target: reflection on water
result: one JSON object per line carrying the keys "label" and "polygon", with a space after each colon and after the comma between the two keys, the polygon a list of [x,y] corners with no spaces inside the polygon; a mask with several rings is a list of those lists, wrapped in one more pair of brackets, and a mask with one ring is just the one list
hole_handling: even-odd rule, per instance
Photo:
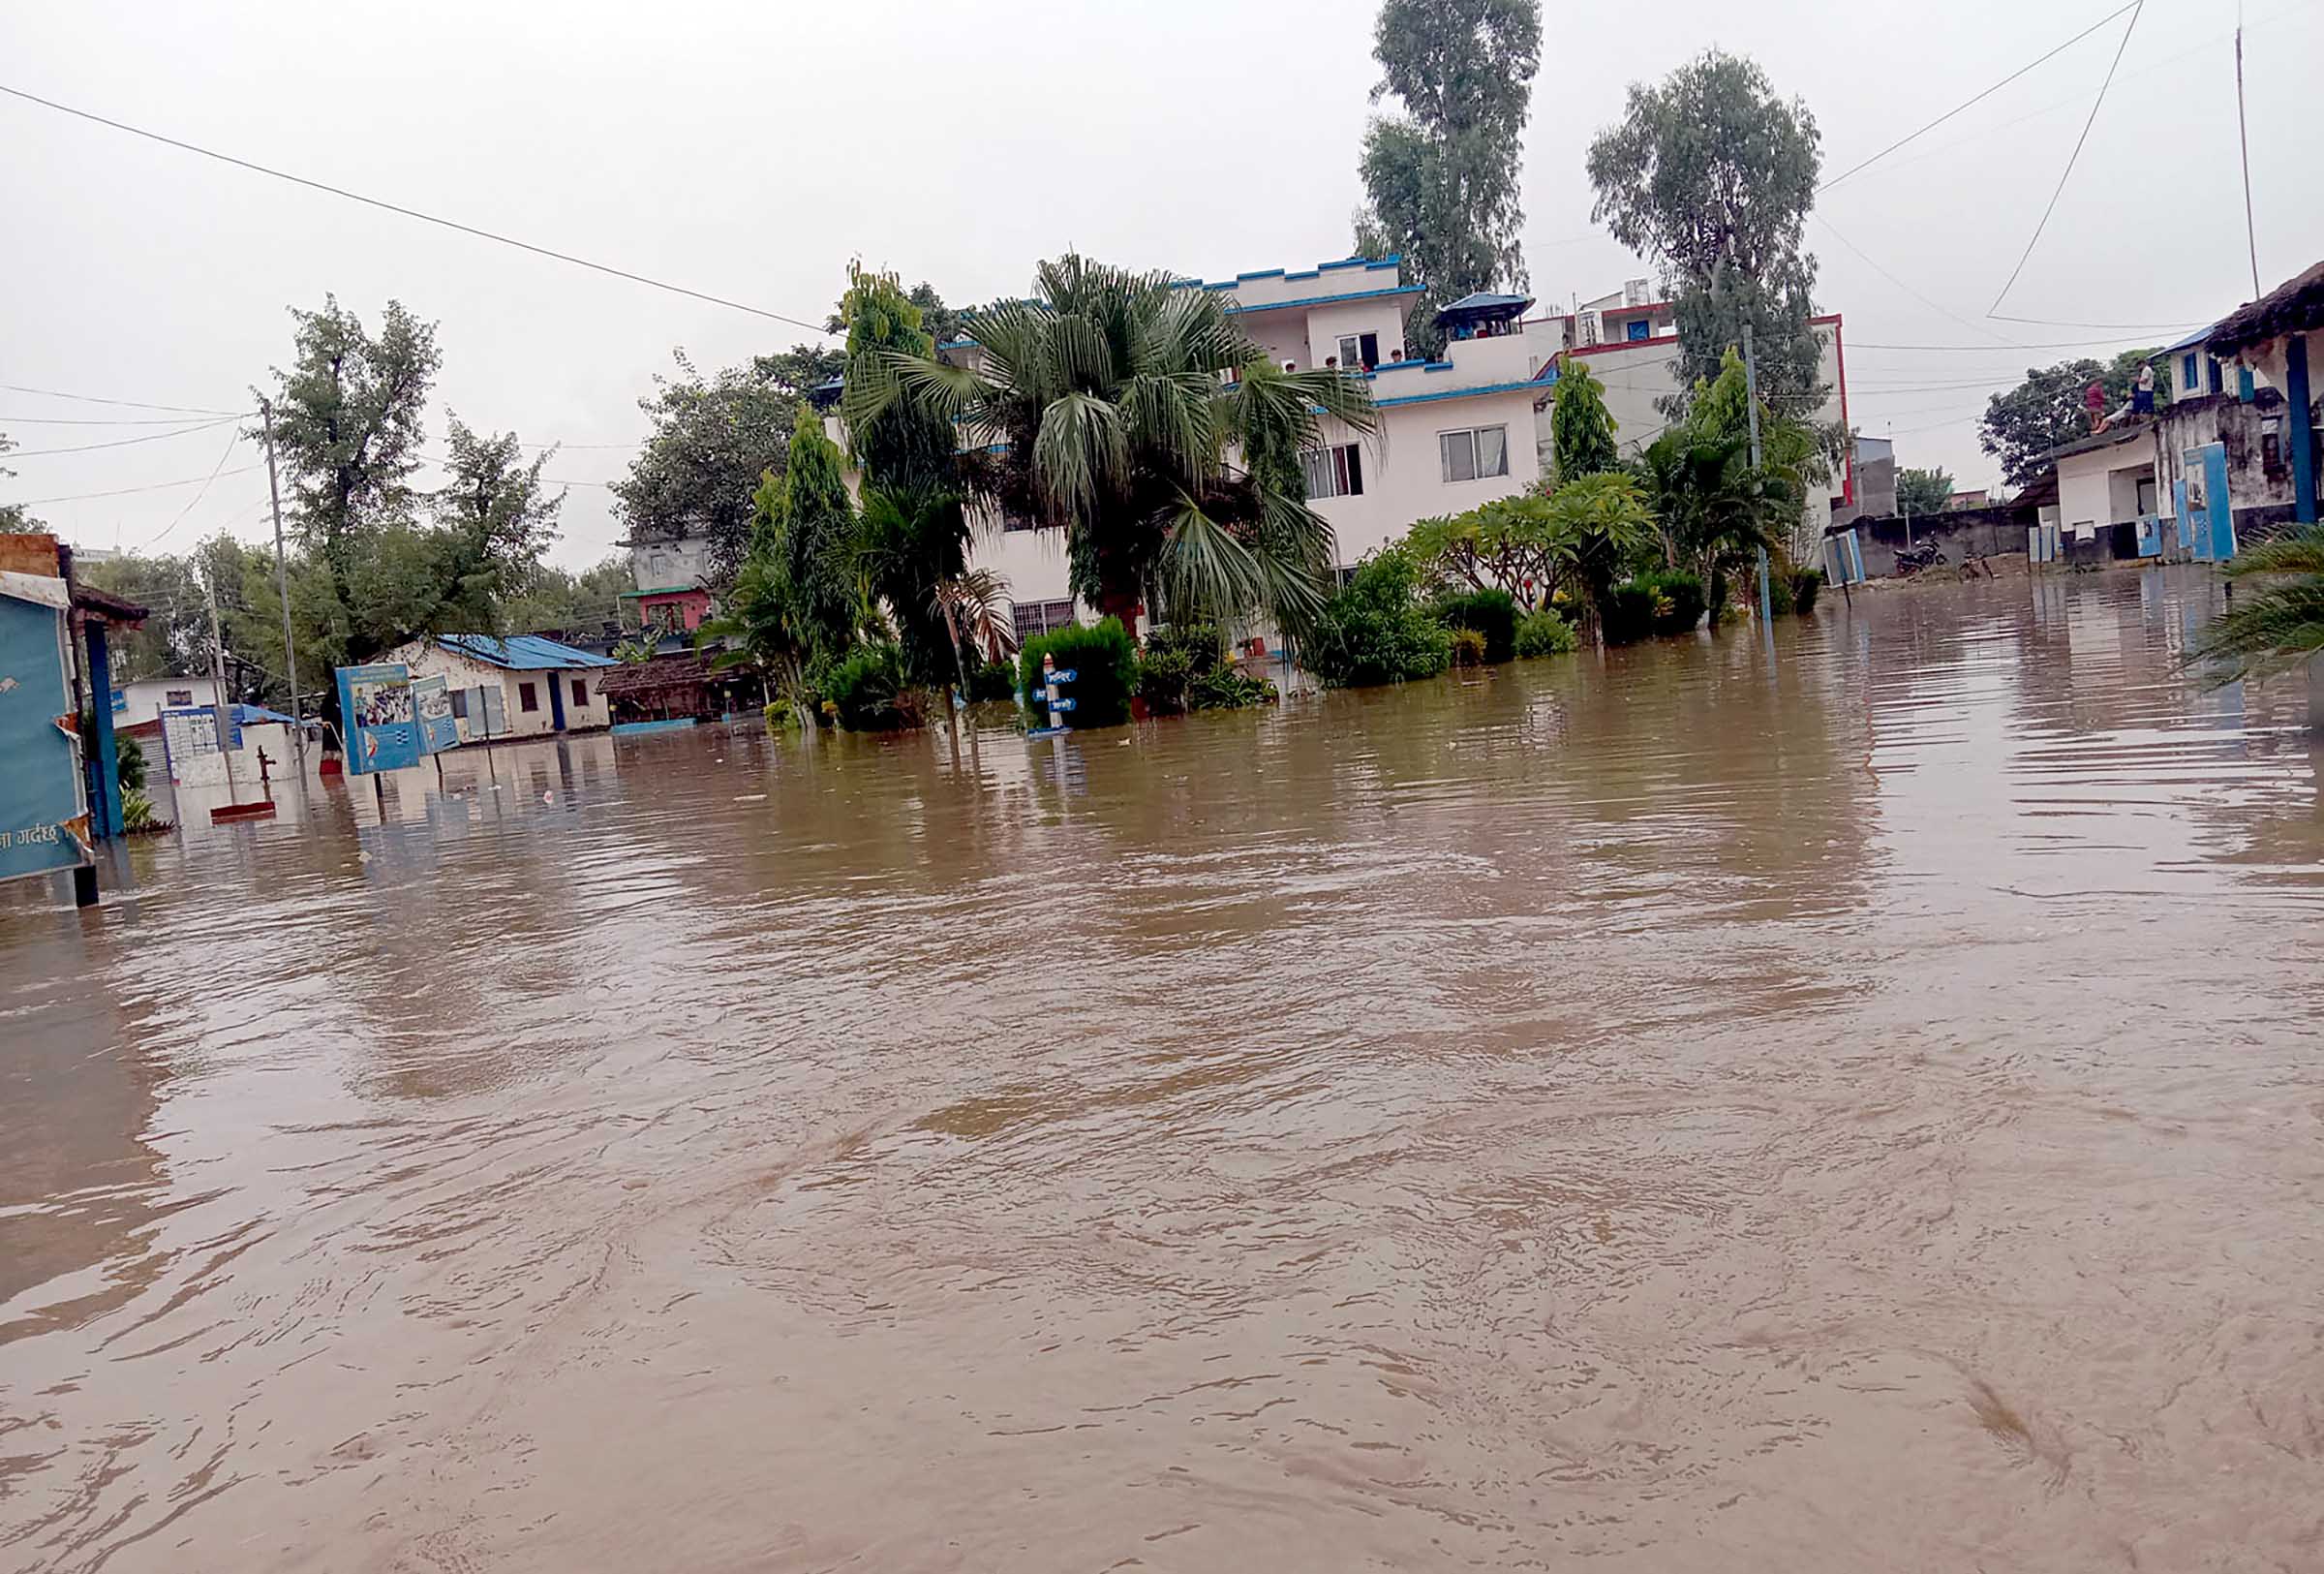
{"label": "reflection on water", "polygon": [[2173,668],[2212,587],[2177,571],[1865,596],[1781,634],[1777,664],[1745,633],[1031,745],[1006,731],[799,745],[730,729],[518,744],[304,795],[278,820],[130,849],[98,913],[18,886],[0,907],[0,1567],[77,1570],[1600,1567],[1628,1570],[2311,1566],[2324,1465],[2322,1242],[2324,813],[2298,690],[2196,692]]}

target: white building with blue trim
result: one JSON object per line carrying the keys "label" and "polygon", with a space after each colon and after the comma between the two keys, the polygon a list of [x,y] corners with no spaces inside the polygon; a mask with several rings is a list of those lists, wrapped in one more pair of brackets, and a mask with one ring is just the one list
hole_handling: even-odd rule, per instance
{"label": "white building with blue trim", "polygon": [[[1180,288],[1210,290],[1269,357],[1304,369],[1331,366],[1355,370],[1370,382],[1379,418],[1377,431],[1364,435],[1327,420],[1321,447],[1307,458],[1309,501],[1334,529],[1340,567],[1349,568],[1421,518],[1463,511],[1486,501],[1516,494],[1538,482],[1536,414],[1554,390],[1520,326],[1529,296],[1474,294],[1438,314],[1449,339],[1442,359],[1417,359],[1406,354],[1408,317],[1422,288],[1402,282],[1399,260],[1352,258],[1302,270],[1270,269],[1215,282],[1185,280]],[[1038,633],[1075,620],[1063,530],[1010,525],[979,533],[975,564],[1007,577],[1021,634]],[[972,363],[979,348],[966,340],[944,348],[947,356]]]}

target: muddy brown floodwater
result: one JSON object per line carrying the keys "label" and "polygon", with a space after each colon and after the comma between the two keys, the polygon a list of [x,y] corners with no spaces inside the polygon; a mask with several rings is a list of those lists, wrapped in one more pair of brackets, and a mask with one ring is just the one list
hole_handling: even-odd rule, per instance
{"label": "muddy brown floodwater", "polygon": [[369,787],[318,793],[306,818],[142,846],[96,915],[19,887],[0,903],[0,1568],[69,1571],[1201,1570],[2311,1570],[2324,1566],[2324,824],[2303,685],[2203,693],[2169,668],[2216,591],[2196,571],[1869,595],[1784,631],[1774,672],[1749,633],[1033,745],[994,725],[955,756],[944,736],[794,746],[729,729],[469,751],[375,809]]}

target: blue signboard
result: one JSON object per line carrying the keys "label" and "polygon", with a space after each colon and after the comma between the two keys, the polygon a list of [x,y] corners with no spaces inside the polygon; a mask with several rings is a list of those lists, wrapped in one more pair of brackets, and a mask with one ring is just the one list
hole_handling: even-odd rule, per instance
{"label": "blue signboard", "polygon": [[413,686],[408,667],[402,664],[375,664],[335,669],[347,750],[346,768],[352,773],[370,773],[417,765],[422,754],[420,734],[413,708]]}
{"label": "blue signboard", "polygon": [[[68,728],[75,714],[67,676],[65,590],[61,580],[11,574],[9,589],[0,595],[0,881],[70,869],[87,862],[85,793],[76,734]],[[16,594],[44,594],[53,584],[53,602]]]}
{"label": "blue signboard", "polygon": [[456,747],[460,740],[446,678],[440,674],[412,679],[411,694],[423,754],[432,755]]}

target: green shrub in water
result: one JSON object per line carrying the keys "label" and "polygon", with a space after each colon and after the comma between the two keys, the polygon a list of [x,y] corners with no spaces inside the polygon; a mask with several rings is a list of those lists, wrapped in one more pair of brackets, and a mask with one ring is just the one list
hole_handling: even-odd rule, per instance
{"label": "green shrub in water", "polygon": [[968,668],[966,697],[972,702],[1007,700],[1013,697],[1015,691],[1015,671],[1007,663],[986,662]]}
{"label": "green shrub in water", "polygon": [[1231,665],[1222,664],[1191,680],[1186,696],[1189,710],[1205,710],[1245,708],[1275,703],[1280,697],[1276,685],[1268,678],[1247,676]]}
{"label": "green shrub in water", "polygon": [[1819,599],[1825,577],[1822,569],[1810,567],[1799,567],[1791,570],[1789,579],[1795,613],[1803,617],[1812,613]]}
{"label": "green shrub in water", "polygon": [[[1064,725],[1079,729],[1117,725],[1129,720],[1129,700],[1138,683],[1138,655],[1134,643],[1118,618],[1108,617],[1092,627],[1072,626],[1027,641],[1019,655],[1020,691],[1029,694],[1040,685],[1044,656],[1051,658],[1057,668],[1075,670],[1077,679],[1060,690],[1076,701],[1076,708],[1062,715]],[[1036,705],[1030,713],[1035,725],[1046,725],[1047,711]]]}
{"label": "green shrub in water", "polygon": [[1407,552],[1391,546],[1366,557],[1347,586],[1328,601],[1304,645],[1301,664],[1326,684],[1335,687],[1357,687],[1399,682],[1435,675],[1451,661],[1451,634],[1414,601],[1420,578],[1418,566]]}
{"label": "green shrub in water", "polygon": [[1638,576],[1636,581],[1652,592],[1656,599],[1652,632],[1663,636],[1692,633],[1700,622],[1709,602],[1702,580],[1695,574],[1681,571],[1663,571]]}
{"label": "green shrub in water", "polygon": [[1461,663],[1462,642],[1458,639],[1457,631],[1473,631],[1483,635],[1482,663],[1504,664],[1515,656],[1515,633],[1519,611],[1514,597],[1505,590],[1489,589],[1438,599],[1430,608],[1437,621],[1449,630],[1455,631],[1454,660]]}
{"label": "green shrub in water", "polygon": [[1554,611],[1544,609],[1527,614],[1519,620],[1515,633],[1514,647],[1516,658],[1523,659],[1573,653],[1579,645],[1575,630]]}
{"label": "green shrub in water", "polygon": [[1487,643],[1483,632],[1466,628],[1456,627],[1449,630],[1452,665],[1458,667],[1473,667],[1486,664]]}
{"label": "green shrub in water", "polygon": [[906,681],[902,648],[891,641],[857,647],[824,672],[819,687],[825,706],[841,727],[853,731],[891,731],[920,726],[924,719],[919,694]]}

